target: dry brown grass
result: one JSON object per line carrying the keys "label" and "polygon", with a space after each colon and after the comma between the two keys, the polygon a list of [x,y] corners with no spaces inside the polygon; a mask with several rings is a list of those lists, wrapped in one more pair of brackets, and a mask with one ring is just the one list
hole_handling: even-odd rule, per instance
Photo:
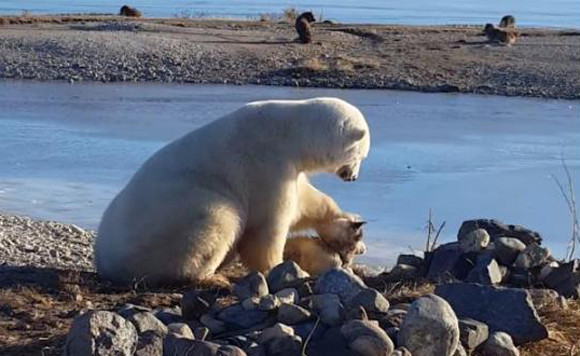
{"label": "dry brown grass", "polygon": [[537,306],[538,313],[542,321],[547,327],[549,331],[549,338],[536,343],[525,345],[520,348],[521,356],[580,356],[580,301],[576,300],[568,300],[568,308],[562,308],[559,304],[552,301],[548,301]]}

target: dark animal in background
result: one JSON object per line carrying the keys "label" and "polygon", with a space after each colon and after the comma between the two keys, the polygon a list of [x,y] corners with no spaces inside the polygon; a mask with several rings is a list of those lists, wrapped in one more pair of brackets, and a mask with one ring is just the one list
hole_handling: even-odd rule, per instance
{"label": "dark animal in background", "polygon": [[503,17],[500,22],[499,25],[500,28],[515,28],[515,17],[514,17],[511,15],[507,15]]}
{"label": "dark animal in background", "polygon": [[485,35],[486,35],[490,42],[496,42],[504,44],[510,45],[514,44],[517,36],[515,32],[499,28],[496,28],[493,24],[487,23],[483,31]]}
{"label": "dark animal in background", "polygon": [[312,42],[312,31],[310,23],[316,21],[312,12],[304,12],[296,19],[295,26],[297,32],[299,36],[299,41],[302,43],[308,43]]}
{"label": "dark animal in background", "polygon": [[135,8],[125,5],[121,7],[119,14],[120,16],[133,17],[141,17],[142,15],[140,11]]}

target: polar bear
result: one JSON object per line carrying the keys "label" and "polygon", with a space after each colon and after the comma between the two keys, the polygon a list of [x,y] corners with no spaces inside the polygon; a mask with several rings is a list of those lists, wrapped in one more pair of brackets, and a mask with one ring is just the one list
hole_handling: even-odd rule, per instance
{"label": "polar bear", "polygon": [[287,101],[280,100],[253,102],[182,137],[162,148],[145,162],[122,191],[112,201],[104,213],[99,227],[95,245],[96,270],[104,278],[124,282],[146,279],[150,283],[197,282],[211,277],[222,266],[237,256],[250,269],[265,272],[282,262],[284,246],[289,231],[308,229],[320,230],[335,218],[347,216],[330,197],[321,192],[309,183],[307,175],[318,172],[332,172],[345,181],[357,180],[361,163],[367,156],[370,148],[370,132],[364,117],[355,106],[336,98],[315,98],[310,100]]}

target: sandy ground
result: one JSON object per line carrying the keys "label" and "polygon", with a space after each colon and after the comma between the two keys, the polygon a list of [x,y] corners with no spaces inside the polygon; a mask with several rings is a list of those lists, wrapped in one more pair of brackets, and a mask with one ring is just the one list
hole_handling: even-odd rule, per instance
{"label": "sandy ground", "polygon": [[142,81],[255,84],[347,88],[371,88],[512,95],[573,99],[580,98],[580,31],[520,29],[517,43],[510,47],[487,43],[480,27],[459,26],[429,27],[315,24],[313,44],[304,45],[294,42],[296,34],[292,25],[285,22],[259,22],[224,20],[152,19],[133,20],[116,17],[49,17],[0,17],[0,78],[49,80]]}

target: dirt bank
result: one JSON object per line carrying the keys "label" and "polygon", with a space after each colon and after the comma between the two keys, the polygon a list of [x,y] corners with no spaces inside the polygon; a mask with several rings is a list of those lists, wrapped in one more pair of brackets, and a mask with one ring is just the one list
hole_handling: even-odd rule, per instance
{"label": "dirt bank", "polygon": [[314,29],[315,43],[304,45],[294,42],[296,34],[291,23],[282,23],[223,20],[157,19],[128,19],[116,17],[66,16],[0,17],[0,78],[73,81],[85,80],[104,81],[140,81],[253,84],[345,88],[399,89],[422,91],[476,93],[574,99],[580,98],[580,31],[521,29],[516,45],[509,47],[486,43],[480,27],[459,26],[431,27],[316,24]]}

